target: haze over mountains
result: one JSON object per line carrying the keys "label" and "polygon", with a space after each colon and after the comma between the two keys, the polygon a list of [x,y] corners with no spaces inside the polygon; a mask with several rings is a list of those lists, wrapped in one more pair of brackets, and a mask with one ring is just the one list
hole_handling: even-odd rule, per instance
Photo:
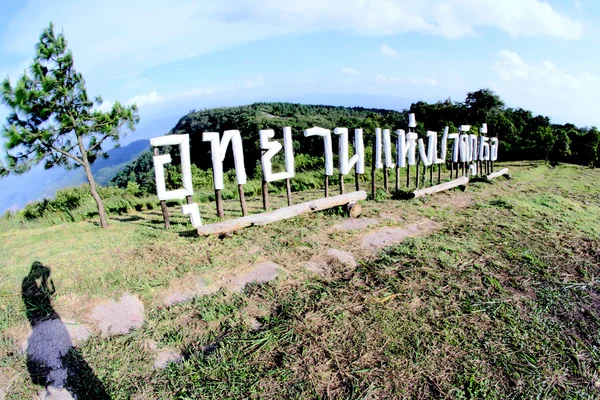
{"label": "haze over mountains", "polygon": [[[27,203],[45,198],[53,197],[56,191],[63,188],[87,183],[83,169],[79,168],[68,170],[61,167],[48,170],[44,170],[42,165],[39,165],[23,175],[11,175],[0,180],[0,215],[8,210],[15,211],[24,207]],[[121,140],[122,146],[108,151],[109,157],[105,159],[99,159],[92,165],[92,169],[99,184],[104,185],[125,165],[136,158],[140,153],[149,148],[149,138],[167,133],[177,121],[177,117],[171,117],[151,121],[145,124],[141,123],[135,132]]]}
{"label": "haze over mountains", "polygon": [[[15,211],[24,207],[27,203],[49,197],[53,197],[56,191],[62,188],[79,185],[87,182],[83,170],[77,169],[69,171],[62,168],[56,168],[49,170],[44,170],[42,166],[38,166],[27,173],[19,176],[9,176],[0,180],[0,215],[7,210]],[[156,116],[143,115],[140,123],[135,132],[125,137],[121,142],[122,146],[109,151],[109,159],[98,159],[93,165],[94,174],[99,183],[104,185],[123,167],[135,158],[149,146],[149,138],[166,134],[175,126],[179,119],[187,114],[188,110],[184,109],[180,106],[176,109],[172,109],[162,113],[156,120],[151,118]],[[306,104],[317,104],[343,106],[358,106],[368,108],[378,108],[400,110],[410,106],[412,100],[393,96],[380,96],[355,94],[314,93],[291,96],[270,96],[244,99],[244,104],[250,104],[256,101],[261,102],[292,102]],[[200,102],[198,108],[206,108],[223,107],[240,105],[240,102],[228,97],[221,97],[208,102]]]}

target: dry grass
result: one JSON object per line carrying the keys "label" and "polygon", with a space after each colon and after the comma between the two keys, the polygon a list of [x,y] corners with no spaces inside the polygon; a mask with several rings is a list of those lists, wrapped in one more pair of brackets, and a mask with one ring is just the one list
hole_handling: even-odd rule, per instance
{"label": "dry grass", "polygon": [[[110,230],[101,230],[89,222],[0,233],[2,268],[10,278],[0,283],[2,329],[14,330],[27,321],[22,314],[20,283],[34,260],[49,266],[58,292],[53,304],[60,314],[83,318],[91,305],[103,297],[118,297],[124,290],[141,296],[148,311],[146,326],[132,334],[107,341],[94,338],[81,348],[82,354],[115,399],[137,395],[160,398],[308,398],[420,398],[593,397],[600,373],[597,330],[600,218],[600,172],[572,166],[549,167],[521,163],[509,165],[514,180],[472,184],[467,193],[453,192],[407,202],[384,200],[364,202],[362,215],[380,220],[378,225],[355,231],[340,231],[332,227],[345,218],[335,210],[301,217],[263,227],[246,229],[226,239],[189,237],[190,227],[176,209],[172,209],[174,228],[168,231],[161,228],[160,214],[154,211],[113,219]],[[251,287],[241,294],[218,293],[167,309],[159,308],[166,292],[188,288],[193,277],[213,286],[265,259],[284,267],[277,283]],[[411,224],[425,218],[438,222],[442,229],[428,236],[407,239],[403,244],[376,254],[359,246],[366,231]],[[11,397],[28,396],[37,389],[28,380],[23,357],[15,352],[16,342],[2,332],[0,373]],[[152,371],[153,356],[144,343],[154,339],[159,347],[181,349],[186,361],[163,372]],[[325,257],[329,247],[352,252],[361,263],[354,269]],[[320,258],[328,263],[329,276],[321,277],[304,269],[304,261]],[[205,224],[211,221],[214,210],[209,203],[200,205]],[[320,192],[295,193],[295,202],[320,197]],[[259,212],[260,199],[248,199],[251,212]],[[225,213],[239,212],[236,201],[228,201]],[[274,207],[285,205],[285,197],[271,197]]]}

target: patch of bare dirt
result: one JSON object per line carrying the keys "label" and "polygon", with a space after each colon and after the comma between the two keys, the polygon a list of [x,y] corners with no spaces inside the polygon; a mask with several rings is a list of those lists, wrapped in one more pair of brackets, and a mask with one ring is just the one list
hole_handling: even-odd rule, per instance
{"label": "patch of bare dirt", "polygon": [[350,253],[346,251],[342,251],[337,249],[330,249],[327,251],[327,255],[348,267],[356,267],[357,263],[355,257]]}
{"label": "patch of bare dirt", "polygon": [[312,257],[311,260],[301,263],[304,268],[309,271],[321,276],[325,277],[329,277],[333,274],[327,262],[316,257]]}
{"label": "patch of bare dirt", "polygon": [[219,288],[214,285],[208,285],[202,278],[189,274],[181,278],[173,280],[165,291],[161,291],[159,295],[160,299],[159,303],[164,307],[170,307],[177,304],[189,301],[195,297],[215,293]]}
{"label": "patch of bare dirt", "polygon": [[434,221],[428,219],[424,219],[415,223],[402,227],[389,227],[372,232],[363,237],[361,245],[366,250],[378,250],[401,242],[407,238],[410,237],[425,235],[439,228],[440,224]]}
{"label": "patch of bare dirt", "polygon": [[241,292],[247,283],[265,283],[274,280],[278,275],[278,271],[281,267],[277,264],[271,261],[267,261],[255,265],[252,270],[245,274],[237,277],[232,278],[227,281],[226,288],[233,292]]}
{"label": "patch of bare dirt", "polygon": [[461,208],[465,208],[475,203],[471,193],[465,192],[450,191],[438,194],[438,199],[435,200],[440,204],[450,205],[450,206],[461,209]]}
{"label": "patch of bare dirt", "polygon": [[380,222],[374,218],[349,218],[344,221],[333,226],[334,230],[347,231],[359,230],[367,227],[372,225],[376,225]]}
{"label": "patch of bare dirt", "polygon": [[129,333],[131,330],[139,328],[143,325],[144,319],[144,306],[137,296],[125,293],[118,302],[113,300],[108,300],[94,308],[89,317],[95,321],[104,336],[120,335]]}

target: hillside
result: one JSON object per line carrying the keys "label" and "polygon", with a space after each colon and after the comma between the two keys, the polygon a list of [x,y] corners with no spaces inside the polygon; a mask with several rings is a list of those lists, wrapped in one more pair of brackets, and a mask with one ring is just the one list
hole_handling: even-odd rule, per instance
{"label": "hillside", "polygon": [[[71,186],[76,186],[87,182],[84,171],[80,169],[70,170],[59,168],[48,170],[37,168],[27,173],[26,179],[21,176],[10,176],[0,180],[0,215],[8,209],[16,210],[21,208],[29,202],[53,197],[56,190]],[[102,185],[106,185],[117,173],[129,163],[136,159],[145,150],[149,149],[149,141],[145,139],[135,141],[127,145],[107,151],[108,155],[106,159],[101,158],[92,164],[92,169],[97,182]]]}
{"label": "hillside", "polygon": [[[210,144],[202,141],[202,132],[221,132],[232,129],[240,130],[244,145],[245,168],[252,176],[260,164],[259,129],[275,129],[276,138],[281,138],[282,127],[289,125],[292,129],[295,156],[303,155],[297,162],[300,171],[317,169],[323,153],[323,144],[321,138],[304,138],[303,131],[316,125],[332,130],[337,127],[364,128],[365,147],[371,148],[375,128],[407,129],[408,113],[415,113],[418,124],[416,131],[423,135],[430,130],[437,131],[440,135],[446,125],[454,133],[460,125],[469,124],[475,133],[483,123],[487,123],[490,136],[499,137],[501,160],[545,160],[552,163],[565,162],[589,166],[600,166],[600,131],[595,127],[577,127],[571,124],[554,124],[549,117],[535,114],[525,109],[507,107],[498,95],[486,89],[468,93],[463,102],[449,99],[435,103],[418,102],[411,104],[410,108],[399,111],[392,110],[285,103],[256,103],[246,106],[210,109],[191,112],[181,118],[170,133],[175,134],[190,134],[191,160],[201,172],[211,170]],[[151,194],[153,185],[152,167],[147,154],[141,162],[129,165],[112,180],[118,187],[126,187],[129,181],[135,182]],[[230,149],[224,161],[225,170],[233,168],[233,157]],[[178,162],[177,152],[172,149],[171,153],[175,166]],[[337,136],[333,135],[333,149],[337,148]],[[275,165],[282,162],[281,157],[275,157]],[[174,176],[173,183],[178,181]]]}
{"label": "hillside", "polygon": [[[152,210],[111,217],[111,228],[102,230],[89,221],[51,225],[32,222],[25,228],[6,228],[0,235],[3,279],[0,283],[0,394],[8,399],[31,398],[41,389],[31,382],[25,353],[33,313],[50,312],[61,317],[60,332],[66,332],[76,346],[69,354],[69,361],[81,374],[75,387],[79,398],[266,398],[533,398],[597,398],[600,394],[598,341],[600,292],[597,278],[600,273],[600,171],[573,165],[550,167],[542,162],[501,163],[511,169],[512,179],[472,183],[466,192],[453,191],[421,199],[401,202],[384,196],[363,202],[363,217],[351,221],[337,210],[301,216],[287,221],[243,230],[228,238],[200,238],[190,232],[189,221],[173,206],[173,229],[164,230],[159,211]],[[52,288],[42,309],[26,289],[34,271],[44,270]],[[213,204],[200,204],[205,224],[215,221]],[[320,190],[295,193],[297,201],[321,197]],[[250,213],[260,211],[260,198],[248,198]],[[225,203],[228,216],[238,209],[236,199]],[[285,203],[285,196],[272,196],[274,208]],[[108,329],[105,320],[111,313],[119,316]]]}

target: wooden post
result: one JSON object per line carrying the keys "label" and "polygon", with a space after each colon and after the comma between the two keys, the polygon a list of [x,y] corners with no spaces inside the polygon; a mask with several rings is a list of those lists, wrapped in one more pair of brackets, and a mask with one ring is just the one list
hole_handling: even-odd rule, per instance
{"label": "wooden post", "polygon": [[493,160],[491,160],[490,163],[491,173],[495,172],[494,171],[494,167]]}
{"label": "wooden post", "polygon": [[421,160],[417,160],[416,169],[416,173],[415,184],[416,188],[419,188],[419,169],[420,165],[419,161]]}
{"label": "wooden post", "polygon": [[164,221],[164,224],[166,229],[170,228],[170,224],[169,213],[165,200],[161,200],[160,203]]}
{"label": "wooden post", "polygon": [[348,216],[351,218],[357,218],[361,215],[362,209],[361,205],[357,202],[349,202],[346,207],[348,212]]}
{"label": "wooden post", "polygon": [[397,193],[399,190],[399,176],[400,168],[397,166],[396,165],[395,172],[395,189]]}
{"label": "wooden post", "polygon": [[372,177],[371,187],[372,197],[375,198],[376,186],[375,178],[376,176],[376,166],[375,151],[376,145],[374,139],[372,150],[372,168],[371,179]]}
{"label": "wooden post", "polygon": [[325,174],[324,181],[324,187],[325,185],[324,192],[324,197],[328,197],[329,195],[329,176]]}
{"label": "wooden post", "polygon": [[452,181],[453,175],[453,162],[451,161],[449,162],[450,168],[449,167],[450,173],[450,178]]}
{"label": "wooden post", "polygon": [[359,175],[355,170],[355,187],[356,191],[358,191],[360,190],[360,186]]}
{"label": "wooden post", "polygon": [[287,177],[286,182],[286,190],[288,206],[291,206],[292,204],[291,184],[291,179]]}
{"label": "wooden post", "polygon": [[406,169],[407,173],[406,186],[407,188],[410,187],[410,165],[407,164],[407,168]]}
{"label": "wooden post", "polygon": [[389,192],[388,183],[388,168],[384,166],[383,170],[384,174],[384,189]]}
{"label": "wooden post", "polygon": [[[170,228],[170,221],[168,208],[166,204],[166,200],[160,200],[160,204],[163,217],[164,223],[166,229]],[[154,150],[154,156],[158,156],[159,154],[159,149],[155,147]]]}
{"label": "wooden post", "polygon": [[243,188],[243,185],[239,184],[238,186],[238,190],[240,201],[242,211],[242,215],[245,216],[247,215],[247,210],[246,205],[245,196]]}
{"label": "wooden post", "polygon": [[339,174],[339,184],[340,194],[344,194],[344,176],[341,174]]}
{"label": "wooden post", "polygon": [[440,184],[441,182],[441,164],[442,163],[438,164],[438,182],[436,183]]}
{"label": "wooden post", "polygon": [[219,218],[223,218],[224,216],[223,203],[222,201],[221,190],[217,189],[215,191],[215,196],[217,212],[217,215]]}
{"label": "wooden post", "polygon": [[433,174],[434,164],[433,164],[429,166],[430,174],[430,183],[429,181],[430,186],[433,185]]}
{"label": "wooden post", "polygon": [[268,190],[268,184],[263,178],[262,185],[262,192],[263,204],[263,208],[266,212],[267,211],[269,207]]}
{"label": "wooden post", "polygon": [[186,195],[186,200],[187,204],[191,204],[193,203],[193,199],[192,196],[188,195],[187,197]]}

